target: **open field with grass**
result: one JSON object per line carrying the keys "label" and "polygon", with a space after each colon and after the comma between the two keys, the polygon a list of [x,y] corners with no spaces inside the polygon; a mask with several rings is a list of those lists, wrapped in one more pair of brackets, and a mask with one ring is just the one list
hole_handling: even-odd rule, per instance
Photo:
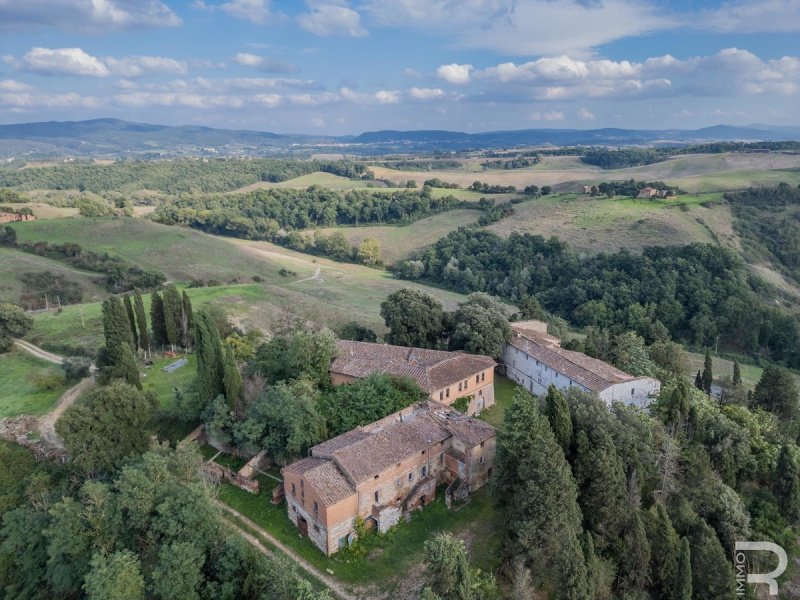
{"label": "open field with grass", "polygon": [[261,189],[305,189],[314,185],[336,190],[342,190],[363,189],[371,187],[382,187],[381,183],[375,183],[365,180],[356,180],[325,172],[316,172],[279,182],[258,182],[235,190],[230,193],[236,193],[249,192]]}
{"label": "open field with grass", "polygon": [[[173,408],[175,403],[174,389],[185,389],[195,378],[197,374],[196,354],[189,354],[176,357],[160,357],[154,360],[154,364],[140,369],[143,391],[155,393],[159,400],[159,409],[164,410],[169,410]],[[161,369],[182,358],[186,358],[188,363],[174,371],[167,373]]]}
{"label": "open field with grass", "polygon": [[738,239],[732,227],[733,216],[725,205],[705,207],[700,203],[716,198],[711,196],[682,196],[674,200],[642,200],[618,197],[613,199],[576,194],[555,194],[535,199],[516,205],[514,216],[488,226],[489,230],[505,236],[513,232],[538,234],[547,237],[554,235],[565,241],[578,250],[592,253],[614,251],[624,248],[637,251],[646,246],[661,245],[681,245],[694,242],[720,243],[738,248]]}
{"label": "open field with grass", "polygon": [[386,179],[398,184],[411,179],[420,185],[426,179],[434,177],[466,187],[476,180],[498,185],[514,185],[520,190],[527,185],[546,185],[555,186],[562,191],[575,191],[582,185],[622,179],[661,180],[693,193],[739,189],[755,185],[768,185],[783,181],[800,184],[800,155],[780,154],[721,153],[713,154],[680,155],[662,162],[636,167],[612,170],[604,170],[581,162],[578,156],[543,156],[540,163],[530,168],[507,170],[489,170],[478,172],[463,170],[441,171],[404,171],[375,166],[370,167],[376,178]]}
{"label": "open field with grass", "polygon": [[[757,365],[740,362],[740,370],[744,387],[748,389],[753,389],[760,379],[763,368]],[[715,381],[726,376],[732,378],[733,372],[733,361],[712,354],[712,369]],[[687,375],[692,382],[697,372],[703,370],[704,360],[704,353],[694,352],[687,352],[690,368]]]}
{"label": "open field with grass", "polygon": [[[357,245],[366,238],[370,237],[380,241],[382,259],[385,264],[392,264],[407,257],[413,252],[421,248],[434,243],[454,230],[477,222],[482,213],[476,210],[464,209],[458,209],[431,216],[403,226],[387,225],[348,227],[337,227],[321,229],[319,233],[327,235],[336,232],[342,232],[352,245]],[[306,235],[313,235],[314,231],[310,229]]]}
{"label": "open field with grass", "polygon": [[15,203],[12,207],[17,210],[24,208],[30,208],[35,216],[39,219],[52,219],[67,218],[77,216],[79,212],[77,208],[56,206],[40,202]]}
{"label": "open field with grass", "polygon": [[[45,414],[53,407],[58,399],[71,385],[63,381],[63,369],[51,363],[39,359],[15,347],[11,352],[0,354],[0,418],[11,417],[23,414],[38,416]],[[41,389],[40,379],[53,379],[51,389]]]}
{"label": "open field with grass", "polygon": [[[102,275],[75,269],[63,263],[36,255],[7,248],[0,248],[0,302],[9,302],[18,303],[24,286],[18,277],[24,273],[49,271],[56,275],[62,275],[68,280],[76,282],[80,287],[83,293],[84,301],[90,301],[102,299],[108,294],[97,281]],[[56,303],[56,299],[51,297],[50,302]]]}

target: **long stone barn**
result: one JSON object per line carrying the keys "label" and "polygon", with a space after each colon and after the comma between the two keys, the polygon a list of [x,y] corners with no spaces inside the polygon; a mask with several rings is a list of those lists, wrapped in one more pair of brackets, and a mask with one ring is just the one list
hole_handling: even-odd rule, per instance
{"label": "long stone barn", "polygon": [[339,340],[337,344],[339,355],[333,360],[330,370],[333,385],[347,384],[375,373],[383,373],[412,378],[432,400],[450,405],[462,396],[470,398],[466,414],[475,415],[494,405],[494,375],[495,361],[487,356],[374,343]]}
{"label": "long stone barn", "polygon": [[369,425],[357,428],[311,448],[310,456],[282,468],[289,519],[325,554],[330,555],[352,542],[356,534],[355,525],[357,516],[382,533],[400,522],[404,513],[423,507],[435,498],[438,484],[446,484],[466,495],[484,485],[491,477],[495,452],[495,430],[491,425],[435,401],[422,401]]}
{"label": "long stone barn", "polygon": [[547,333],[547,324],[540,321],[532,320],[512,324],[512,338],[505,346],[502,358],[509,378],[537,395],[545,394],[550,384],[561,390],[575,387],[583,391],[596,393],[608,404],[617,401],[641,407],[647,406],[660,390],[661,382],[651,377],[637,377],[624,372],[605,362],[588,356],[582,353],[561,348],[559,339]]}

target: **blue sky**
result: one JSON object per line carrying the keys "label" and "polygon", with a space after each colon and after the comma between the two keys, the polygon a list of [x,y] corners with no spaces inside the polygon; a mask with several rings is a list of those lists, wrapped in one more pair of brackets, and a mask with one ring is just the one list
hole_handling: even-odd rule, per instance
{"label": "blue sky", "polygon": [[369,130],[437,128],[471,131],[531,128],[693,128],[716,124],[800,124],[800,0],[734,1],[730,2],[614,0],[189,0],[0,0],[0,123],[115,117],[136,121],[306,133],[343,134]]}

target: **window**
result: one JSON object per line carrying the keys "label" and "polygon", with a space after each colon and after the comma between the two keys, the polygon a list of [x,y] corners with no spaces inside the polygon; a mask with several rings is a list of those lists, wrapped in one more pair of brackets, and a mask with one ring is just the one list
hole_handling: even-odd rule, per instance
{"label": "window", "polygon": [[446,391],[446,397],[449,398],[450,396],[450,388],[448,387]]}
{"label": "window", "polygon": [[481,382],[485,381],[485,373],[482,373],[481,376]]}
{"label": "window", "polygon": [[374,477],[374,479],[378,479],[379,475],[380,474],[376,474]]}
{"label": "window", "polygon": [[374,499],[377,504],[379,501],[379,491],[375,491],[374,494]]}
{"label": "window", "polygon": [[423,466],[421,472],[422,473],[422,477],[425,477],[427,474],[427,467],[425,466]]}
{"label": "window", "polygon": [[313,509],[315,513],[318,513],[319,511],[318,502],[316,501],[314,501],[313,505]]}
{"label": "window", "polygon": [[483,449],[485,442],[481,442],[480,445],[481,449],[482,447]]}
{"label": "window", "polygon": [[462,391],[462,384],[463,383],[459,382],[458,390],[459,392]]}
{"label": "window", "polygon": [[412,481],[413,479],[413,473],[411,472],[409,472],[408,477],[408,481]]}
{"label": "window", "polygon": [[483,464],[484,462],[484,457],[485,456],[481,455],[479,460],[480,464]]}
{"label": "window", "polygon": [[426,454],[426,450],[424,450],[422,451],[421,452],[422,455]]}
{"label": "window", "polygon": [[296,487],[295,483],[292,483],[292,496],[296,497]]}
{"label": "window", "polygon": [[443,464],[444,460],[444,455],[442,452],[439,456],[439,459],[440,465]]}
{"label": "window", "polygon": [[633,387],[631,390],[631,396],[633,397],[635,394],[635,390]]}
{"label": "window", "polygon": [[439,395],[439,399],[442,400],[444,399],[444,392],[442,391],[440,391]]}
{"label": "window", "polygon": [[476,380],[475,382],[477,385],[480,381],[480,375],[476,375],[475,380]]}
{"label": "window", "polygon": [[464,388],[466,389],[468,386],[469,385],[468,380],[464,380]]}
{"label": "window", "polygon": [[396,481],[396,487],[400,487],[402,484],[402,479],[400,478],[399,477]]}

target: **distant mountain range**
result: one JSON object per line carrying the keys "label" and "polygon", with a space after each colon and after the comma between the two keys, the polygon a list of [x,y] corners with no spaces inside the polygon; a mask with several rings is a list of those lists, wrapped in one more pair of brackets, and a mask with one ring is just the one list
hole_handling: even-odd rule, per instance
{"label": "distant mountain range", "polygon": [[97,119],[88,121],[48,122],[0,125],[0,158],[33,159],[71,156],[115,158],[122,157],[270,155],[292,153],[321,152],[372,155],[536,146],[594,145],[599,146],[666,145],[716,141],[779,141],[800,139],[800,127],[782,127],[759,125],[744,127],[721,125],[694,130],[642,130],[607,128],[589,130],[569,129],[532,129],[476,133],[436,130],[366,132],[356,136],[323,136],[283,134],[243,130],[230,130],[196,126],[174,126],[134,123],[116,119]]}

